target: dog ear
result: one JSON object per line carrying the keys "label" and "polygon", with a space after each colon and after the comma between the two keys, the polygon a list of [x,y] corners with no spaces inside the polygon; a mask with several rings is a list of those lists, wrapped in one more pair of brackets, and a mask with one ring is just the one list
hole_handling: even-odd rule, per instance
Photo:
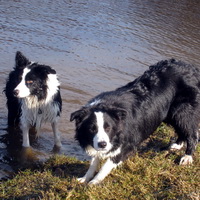
{"label": "dog ear", "polygon": [[30,64],[30,61],[19,51],[16,52],[15,63],[15,67],[21,69],[22,69],[29,64]]}
{"label": "dog ear", "polygon": [[48,65],[46,69],[45,69],[47,74],[56,74],[56,71],[50,67]]}
{"label": "dog ear", "polygon": [[45,65],[40,65],[40,66],[34,69],[36,73],[41,74],[44,76],[51,74],[56,74],[56,71],[49,66]]}
{"label": "dog ear", "polygon": [[96,107],[97,110],[102,110],[100,111],[106,112],[116,119],[117,121],[122,120],[124,120],[126,118],[127,112],[125,109],[114,106],[108,105],[106,105],[102,103],[100,105],[99,103]]}
{"label": "dog ear", "polygon": [[83,108],[79,110],[72,113],[70,117],[70,121],[76,120],[76,123],[80,123],[85,117],[89,112],[89,110],[85,108]]}
{"label": "dog ear", "polygon": [[113,108],[109,111],[113,117],[118,121],[122,121],[126,118],[127,114],[127,111],[125,109],[121,108]]}

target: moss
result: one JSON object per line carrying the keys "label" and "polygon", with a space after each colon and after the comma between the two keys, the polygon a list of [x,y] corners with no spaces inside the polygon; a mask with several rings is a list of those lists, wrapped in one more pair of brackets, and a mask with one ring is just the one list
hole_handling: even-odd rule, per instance
{"label": "moss", "polygon": [[70,158],[63,155],[58,155],[51,158],[42,166],[36,170],[27,169],[18,173],[13,179],[2,182],[0,186],[0,199],[39,199],[50,200],[68,199],[73,200],[82,199],[80,200],[89,199],[101,199],[112,200],[117,199],[158,200],[171,199],[169,200],[178,199],[196,200],[200,198],[200,146],[199,144],[194,156],[194,164],[190,166],[178,166],[177,161],[184,152],[183,151],[177,152],[159,151],[169,143],[173,136],[173,129],[162,124],[148,141],[144,143],[144,145],[138,153],[124,162],[122,166],[113,171],[102,183],[96,186],[90,186],[83,184],[79,184],[76,180],[77,177],[84,175],[88,168],[89,162],[80,161],[74,158]]}

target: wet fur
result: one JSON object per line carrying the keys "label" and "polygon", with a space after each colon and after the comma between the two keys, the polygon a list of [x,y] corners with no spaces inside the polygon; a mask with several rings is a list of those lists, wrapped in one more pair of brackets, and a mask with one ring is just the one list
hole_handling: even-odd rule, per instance
{"label": "wet fur", "polygon": [[16,127],[20,126],[22,130],[23,134],[23,147],[30,147],[28,134],[29,130],[32,126],[36,128],[37,134],[39,134],[41,125],[46,122],[51,122],[54,134],[55,141],[55,145],[61,146],[60,137],[57,126],[57,122],[60,116],[61,111],[62,107],[62,99],[61,101],[59,82],[57,79],[56,71],[48,66],[29,61],[21,52],[17,52],[15,60],[15,66],[9,75],[7,81],[5,89],[5,93],[7,98],[8,116],[8,127]]}

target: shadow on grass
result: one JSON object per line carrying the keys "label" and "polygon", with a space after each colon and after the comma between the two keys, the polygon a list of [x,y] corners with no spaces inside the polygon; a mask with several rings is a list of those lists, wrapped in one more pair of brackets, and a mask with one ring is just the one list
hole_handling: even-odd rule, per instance
{"label": "shadow on grass", "polygon": [[139,146],[138,151],[138,152],[141,157],[145,157],[142,155],[146,155],[147,152],[148,154],[148,156],[152,158],[153,158],[158,155],[156,154],[161,152],[165,154],[165,158],[171,157],[174,156],[174,162],[175,164],[179,164],[182,154],[185,149],[184,147],[181,151],[174,151],[170,150],[170,145],[176,141],[176,135],[174,129],[170,126],[165,125],[167,124],[162,123],[154,133]]}
{"label": "shadow on grass", "polygon": [[74,177],[78,177],[76,178],[83,176],[86,172],[89,166],[89,164],[85,163],[80,163],[76,162],[78,163],[67,163],[53,167],[51,170],[52,170],[53,175],[64,178],[67,177],[72,178]]}

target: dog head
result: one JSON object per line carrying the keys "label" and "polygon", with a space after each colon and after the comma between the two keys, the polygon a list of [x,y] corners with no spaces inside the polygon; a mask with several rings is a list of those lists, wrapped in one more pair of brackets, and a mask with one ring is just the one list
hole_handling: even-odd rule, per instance
{"label": "dog head", "polygon": [[15,88],[13,92],[14,96],[18,97],[19,98],[24,98],[30,96],[37,96],[39,101],[40,100],[47,98],[48,93],[48,89],[50,93],[55,94],[58,89],[59,83],[57,79],[56,72],[55,70],[48,66],[39,64],[37,63],[30,62],[21,52],[17,52],[16,55],[16,60],[15,58],[16,63],[15,70],[21,70],[20,77],[19,76],[20,81],[19,83]]}
{"label": "dog head", "polygon": [[71,114],[70,121],[76,120],[76,133],[75,137],[79,142],[82,148],[86,150],[92,147],[92,149],[98,152],[105,154],[109,152],[118,145],[120,134],[123,128],[124,119],[126,118],[126,112],[124,109],[115,107],[109,107],[103,104],[99,104],[94,107],[85,107]]}

